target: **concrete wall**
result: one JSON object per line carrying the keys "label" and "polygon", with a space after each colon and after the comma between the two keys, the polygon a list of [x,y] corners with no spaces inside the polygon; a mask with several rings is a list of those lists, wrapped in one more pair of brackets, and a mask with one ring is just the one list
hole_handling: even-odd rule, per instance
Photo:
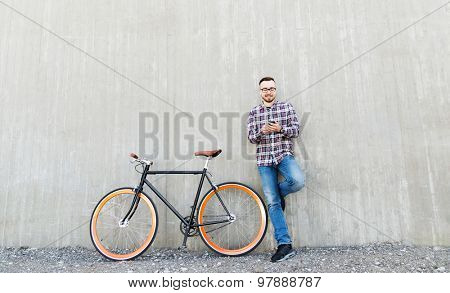
{"label": "concrete wall", "polygon": [[[289,100],[306,123],[302,136],[296,145],[297,157],[307,176],[307,187],[287,200],[287,217],[296,246],[348,245],[382,241],[399,241],[420,245],[450,245],[450,173],[450,97],[450,9],[445,0],[415,1],[226,1],[130,1],[4,0],[0,4],[0,246],[30,246],[34,247],[78,245],[91,247],[87,224],[95,203],[108,191],[119,186],[135,185],[138,176],[126,158],[131,151],[148,153],[156,162],[156,169],[200,169],[204,163],[190,154],[199,148],[222,147],[225,153],[212,161],[211,169],[216,181],[237,180],[261,189],[254,158],[255,147],[245,140],[245,118],[249,109],[258,103],[257,81],[266,74],[276,77],[280,100]],[[160,177],[155,185],[186,215],[199,177]],[[177,219],[159,204],[160,226],[155,246],[177,247],[181,242]],[[158,116],[158,144],[142,135],[157,122],[145,118],[147,112]],[[274,244],[270,230],[261,249],[272,248]],[[190,249],[205,249],[200,239],[190,240]],[[192,120],[181,116],[180,112],[192,113]]]}

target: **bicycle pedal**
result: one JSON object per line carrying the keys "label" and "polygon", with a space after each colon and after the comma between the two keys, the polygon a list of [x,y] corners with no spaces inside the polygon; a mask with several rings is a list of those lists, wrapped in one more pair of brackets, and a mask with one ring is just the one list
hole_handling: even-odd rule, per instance
{"label": "bicycle pedal", "polygon": [[182,252],[186,252],[187,250],[187,246],[183,246],[183,245],[179,247],[178,246],[178,251]]}

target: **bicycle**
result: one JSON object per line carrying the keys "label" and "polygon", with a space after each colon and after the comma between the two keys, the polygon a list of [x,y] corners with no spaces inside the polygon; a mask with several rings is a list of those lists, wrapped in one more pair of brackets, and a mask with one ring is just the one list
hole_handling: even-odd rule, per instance
{"label": "bicycle", "polygon": [[[203,170],[199,171],[149,171],[154,162],[138,157],[134,152],[129,155],[134,159],[130,163],[136,163],[135,169],[141,165],[143,171],[139,185],[134,188],[130,187],[123,187],[113,190],[104,196],[98,203],[92,213],[90,224],[90,236],[96,250],[105,257],[112,260],[130,260],[139,256],[147,250],[154,241],[158,228],[158,214],[155,204],[148,194],[143,191],[144,185],[148,186],[153,192],[180,220],[180,230],[184,236],[180,249],[186,249],[187,238],[199,235],[207,247],[219,255],[228,256],[240,256],[250,253],[260,244],[264,237],[267,229],[267,210],[260,195],[250,187],[238,182],[225,182],[217,185],[213,183],[211,174],[208,170],[208,162],[222,152],[219,150],[195,152],[195,156],[203,156],[207,158]],[[183,217],[163,195],[147,180],[147,176],[160,174],[173,175],[202,175],[199,184],[189,216]],[[212,187],[199,201],[200,195],[205,177]]]}

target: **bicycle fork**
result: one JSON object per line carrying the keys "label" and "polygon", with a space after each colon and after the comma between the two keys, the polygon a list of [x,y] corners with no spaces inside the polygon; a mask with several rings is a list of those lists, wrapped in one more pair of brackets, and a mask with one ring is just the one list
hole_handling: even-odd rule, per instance
{"label": "bicycle fork", "polygon": [[138,206],[140,199],[138,195],[137,195],[138,193],[134,195],[133,201],[127,213],[124,217],[119,223],[119,226],[122,227],[126,227],[133,216]]}
{"label": "bicycle fork", "polygon": [[130,207],[128,211],[124,217],[119,223],[120,228],[121,227],[126,227],[136,211],[139,204],[140,198],[138,194],[142,192],[145,178],[150,166],[146,165],[139,185],[133,189],[134,193],[134,197]]}

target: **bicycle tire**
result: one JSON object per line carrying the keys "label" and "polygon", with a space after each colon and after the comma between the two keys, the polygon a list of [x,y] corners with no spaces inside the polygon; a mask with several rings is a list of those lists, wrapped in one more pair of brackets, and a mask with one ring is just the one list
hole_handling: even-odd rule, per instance
{"label": "bicycle tire", "polygon": [[[120,225],[120,219],[124,217],[131,205],[131,201],[135,193],[131,187],[123,187],[114,190],[105,195],[98,203],[92,213],[90,223],[90,234],[92,242],[97,251],[105,257],[111,260],[121,261],[134,259],[144,253],[153,242],[157,233],[158,227],[158,215],[156,207],[151,198],[144,192],[139,193],[139,205],[130,221],[126,226]],[[113,199],[117,199],[120,195],[127,195],[126,203],[121,206],[112,202]],[[114,236],[112,241],[116,241],[116,247],[113,249],[107,245],[106,240],[111,233]],[[123,233],[127,233],[128,239],[125,238],[125,242],[120,240],[119,237]],[[103,231],[103,226],[112,229],[107,236]],[[127,247],[129,242],[134,245],[134,248]],[[144,226],[137,231],[138,225]],[[112,211],[115,215],[106,213]],[[130,224],[136,225],[131,229]],[[118,233],[114,233],[114,229],[118,230]],[[99,216],[101,215],[102,217],[101,222]],[[140,241],[141,237],[144,240]],[[110,221],[108,217],[112,218]]]}
{"label": "bicycle tire", "polygon": [[207,223],[207,218],[219,218],[226,219],[228,216],[224,214],[225,209],[223,208],[219,198],[223,201],[229,210],[235,217],[235,221],[225,224],[218,224],[202,226],[199,227],[199,233],[206,246],[220,255],[227,256],[241,256],[249,253],[255,249],[263,240],[267,230],[268,219],[268,215],[266,207],[260,195],[250,187],[238,182],[227,182],[217,185],[219,197],[212,187],[204,196],[200,202],[197,212],[198,225]]}

